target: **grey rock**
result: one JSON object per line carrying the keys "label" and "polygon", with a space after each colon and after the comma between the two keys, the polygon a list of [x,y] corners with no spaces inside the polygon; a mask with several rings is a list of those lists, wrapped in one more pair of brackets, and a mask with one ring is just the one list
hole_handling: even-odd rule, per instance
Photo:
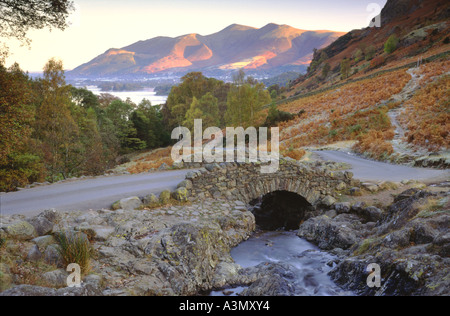
{"label": "grey rock", "polygon": [[60,247],[57,245],[51,245],[46,248],[44,255],[45,261],[45,262],[49,264],[53,264],[59,267],[63,267],[63,259],[60,253]]}
{"label": "grey rock", "polygon": [[166,190],[162,192],[161,193],[159,196],[159,200],[162,204],[166,204],[169,203],[169,202],[171,198],[171,192],[170,190]]}
{"label": "grey rock", "polygon": [[157,169],[160,171],[168,170],[170,167],[165,163],[164,163]]}
{"label": "grey rock", "polygon": [[325,206],[330,207],[332,206],[337,202],[336,199],[330,196],[327,196],[322,199],[321,204]]}
{"label": "grey rock", "polygon": [[43,279],[50,287],[55,288],[59,288],[66,287],[67,285],[67,278],[70,274],[65,271],[60,269],[59,270],[51,271],[43,274],[42,277]]}
{"label": "grey rock", "polygon": [[118,203],[118,205],[120,209],[127,210],[129,211],[134,210],[142,206],[142,202],[139,197],[134,196],[136,197],[132,197],[121,199]]}
{"label": "grey rock", "polygon": [[38,237],[32,240],[39,249],[41,251],[45,251],[46,247],[52,244],[55,244],[56,242],[53,236],[49,235],[45,236]]}
{"label": "grey rock", "polygon": [[159,201],[158,197],[154,194],[153,193],[148,195],[143,198],[143,202],[145,205],[154,204],[158,203]]}
{"label": "grey rock", "polygon": [[187,189],[183,187],[179,187],[172,193],[172,197],[176,200],[181,202],[185,202],[188,200],[189,194],[188,190]]}
{"label": "grey rock", "polygon": [[27,255],[26,261],[36,262],[38,261],[42,258],[42,254],[39,249],[38,246],[34,245],[30,250]]}
{"label": "grey rock", "polygon": [[183,181],[179,184],[178,184],[177,188],[179,188],[183,187],[189,190],[193,188],[193,186],[192,181],[188,180],[185,180]]}
{"label": "grey rock", "polygon": [[53,230],[54,224],[45,217],[43,216],[38,216],[27,220],[35,229],[38,236],[42,236],[51,234]]}
{"label": "grey rock", "polygon": [[36,231],[33,225],[32,225],[26,221],[18,221],[9,225],[4,228],[5,232],[9,235],[10,238],[19,240],[23,240],[25,241],[30,240],[36,237]]}
{"label": "grey rock", "polygon": [[336,203],[334,206],[334,207],[338,214],[349,213],[351,209],[351,204],[348,202],[344,202],[342,203]]}
{"label": "grey rock", "polygon": [[320,248],[324,250],[331,250],[335,248],[348,249],[360,240],[359,231],[355,228],[351,222],[351,218],[343,217],[345,215],[341,215],[333,219],[326,216],[322,216],[309,219],[301,225],[298,231],[298,236],[307,240],[315,244]]}

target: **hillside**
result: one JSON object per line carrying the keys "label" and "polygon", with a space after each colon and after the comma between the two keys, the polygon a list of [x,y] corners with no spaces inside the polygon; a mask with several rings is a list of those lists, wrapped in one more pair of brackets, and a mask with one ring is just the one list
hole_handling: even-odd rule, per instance
{"label": "hillside", "polygon": [[[382,27],[352,31],[321,50],[317,50],[307,73],[293,82],[286,93],[277,99],[278,110],[291,113],[295,119],[279,123],[282,154],[295,159],[310,159],[310,150],[325,149],[352,151],[374,159],[418,166],[445,168],[450,166],[450,140],[449,87],[450,83],[449,4],[444,1],[415,1],[389,0],[382,12]],[[160,151],[143,155],[125,168],[134,173],[158,167],[162,164],[172,165],[166,151]],[[384,51],[385,43],[394,33],[399,38],[397,47],[391,54]],[[349,60],[349,76],[342,76],[341,67],[342,60]],[[323,77],[323,69],[326,64],[330,65],[328,74]],[[362,57],[355,53],[359,49],[363,52]],[[267,117],[267,108],[264,113]]]}
{"label": "hillside", "polygon": [[301,30],[285,25],[269,24],[260,29],[234,24],[217,33],[205,36],[197,34],[189,34],[174,38],[164,37],[158,37],[135,43],[119,49],[109,49],[103,54],[69,72],[68,76],[98,77],[103,76],[136,75],[148,75],[166,72],[185,73],[193,71],[216,72],[240,69],[270,71],[281,73],[287,70],[305,70],[312,58],[313,48],[323,48],[331,43],[344,33],[328,31],[309,31]]}
{"label": "hillside", "polygon": [[[316,52],[307,73],[293,82],[283,100],[278,102],[279,109],[292,113],[305,113],[300,117],[281,124],[282,132],[281,138],[284,148],[293,150],[300,148],[327,148],[352,150],[372,158],[402,163],[410,163],[420,166],[448,167],[450,159],[449,151],[450,143],[450,117],[448,110],[450,75],[449,15],[450,3],[438,0],[418,1],[389,0],[381,14],[382,28],[369,28],[352,31],[325,48]],[[392,40],[395,45],[389,48],[387,43]]]}

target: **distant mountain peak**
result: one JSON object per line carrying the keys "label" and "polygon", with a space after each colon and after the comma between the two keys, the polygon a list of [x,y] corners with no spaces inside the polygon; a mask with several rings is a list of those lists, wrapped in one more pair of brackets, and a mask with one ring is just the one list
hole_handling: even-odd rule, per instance
{"label": "distant mountain peak", "polygon": [[342,34],[335,32],[324,34],[320,32],[299,30],[288,25],[281,25],[270,23],[260,29],[238,24],[233,24],[216,33],[204,36],[194,33],[187,34],[173,38],[169,37],[157,37],[135,43],[119,49],[109,49],[103,54],[69,72],[70,76],[85,76],[92,77],[142,75],[142,76],[164,72],[178,73],[182,74],[192,71],[228,71],[242,68],[254,71],[269,71],[280,68],[287,70],[299,70],[299,67],[304,67],[312,57],[314,48],[322,48],[334,41]]}

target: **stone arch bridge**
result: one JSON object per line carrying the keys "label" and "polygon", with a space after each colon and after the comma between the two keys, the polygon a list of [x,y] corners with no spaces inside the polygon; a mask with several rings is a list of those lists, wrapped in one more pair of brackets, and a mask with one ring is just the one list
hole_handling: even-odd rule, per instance
{"label": "stone arch bridge", "polygon": [[313,206],[324,204],[332,197],[337,198],[339,193],[346,191],[349,187],[358,186],[360,181],[353,179],[353,174],[349,172],[331,171],[329,163],[304,163],[282,159],[278,171],[270,174],[260,173],[261,165],[257,163],[232,163],[210,164],[199,170],[188,173],[184,182],[180,185],[187,188],[191,199],[220,198],[234,201],[238,200],[248,204],[252,201],[272,192],[285,191],[295,193],[301,196]]}

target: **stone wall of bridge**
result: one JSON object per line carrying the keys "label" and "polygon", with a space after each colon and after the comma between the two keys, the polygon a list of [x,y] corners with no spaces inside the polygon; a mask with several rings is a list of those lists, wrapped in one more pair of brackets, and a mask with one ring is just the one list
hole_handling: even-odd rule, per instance
{"label": "stone wall of bridge", "polygon": [[359,185],[359,181],[353,179],[353,173],[347,172],[333,171],[327,164],[315,164],[286,160],[281,160],[279,170],[275,173],[265,174],[261,173],[261,165],[257,163],[232,163],[210,164],[199,170],[188,173],[182,186],[186,187],[192,200],[211,198],[233,200],[237,200],[248,203],[271,192],[280,191],[286,191],[295,193],[303,197],[312,205],[317,205],[330,199],[330,197],[337,198],[339,193]]}

